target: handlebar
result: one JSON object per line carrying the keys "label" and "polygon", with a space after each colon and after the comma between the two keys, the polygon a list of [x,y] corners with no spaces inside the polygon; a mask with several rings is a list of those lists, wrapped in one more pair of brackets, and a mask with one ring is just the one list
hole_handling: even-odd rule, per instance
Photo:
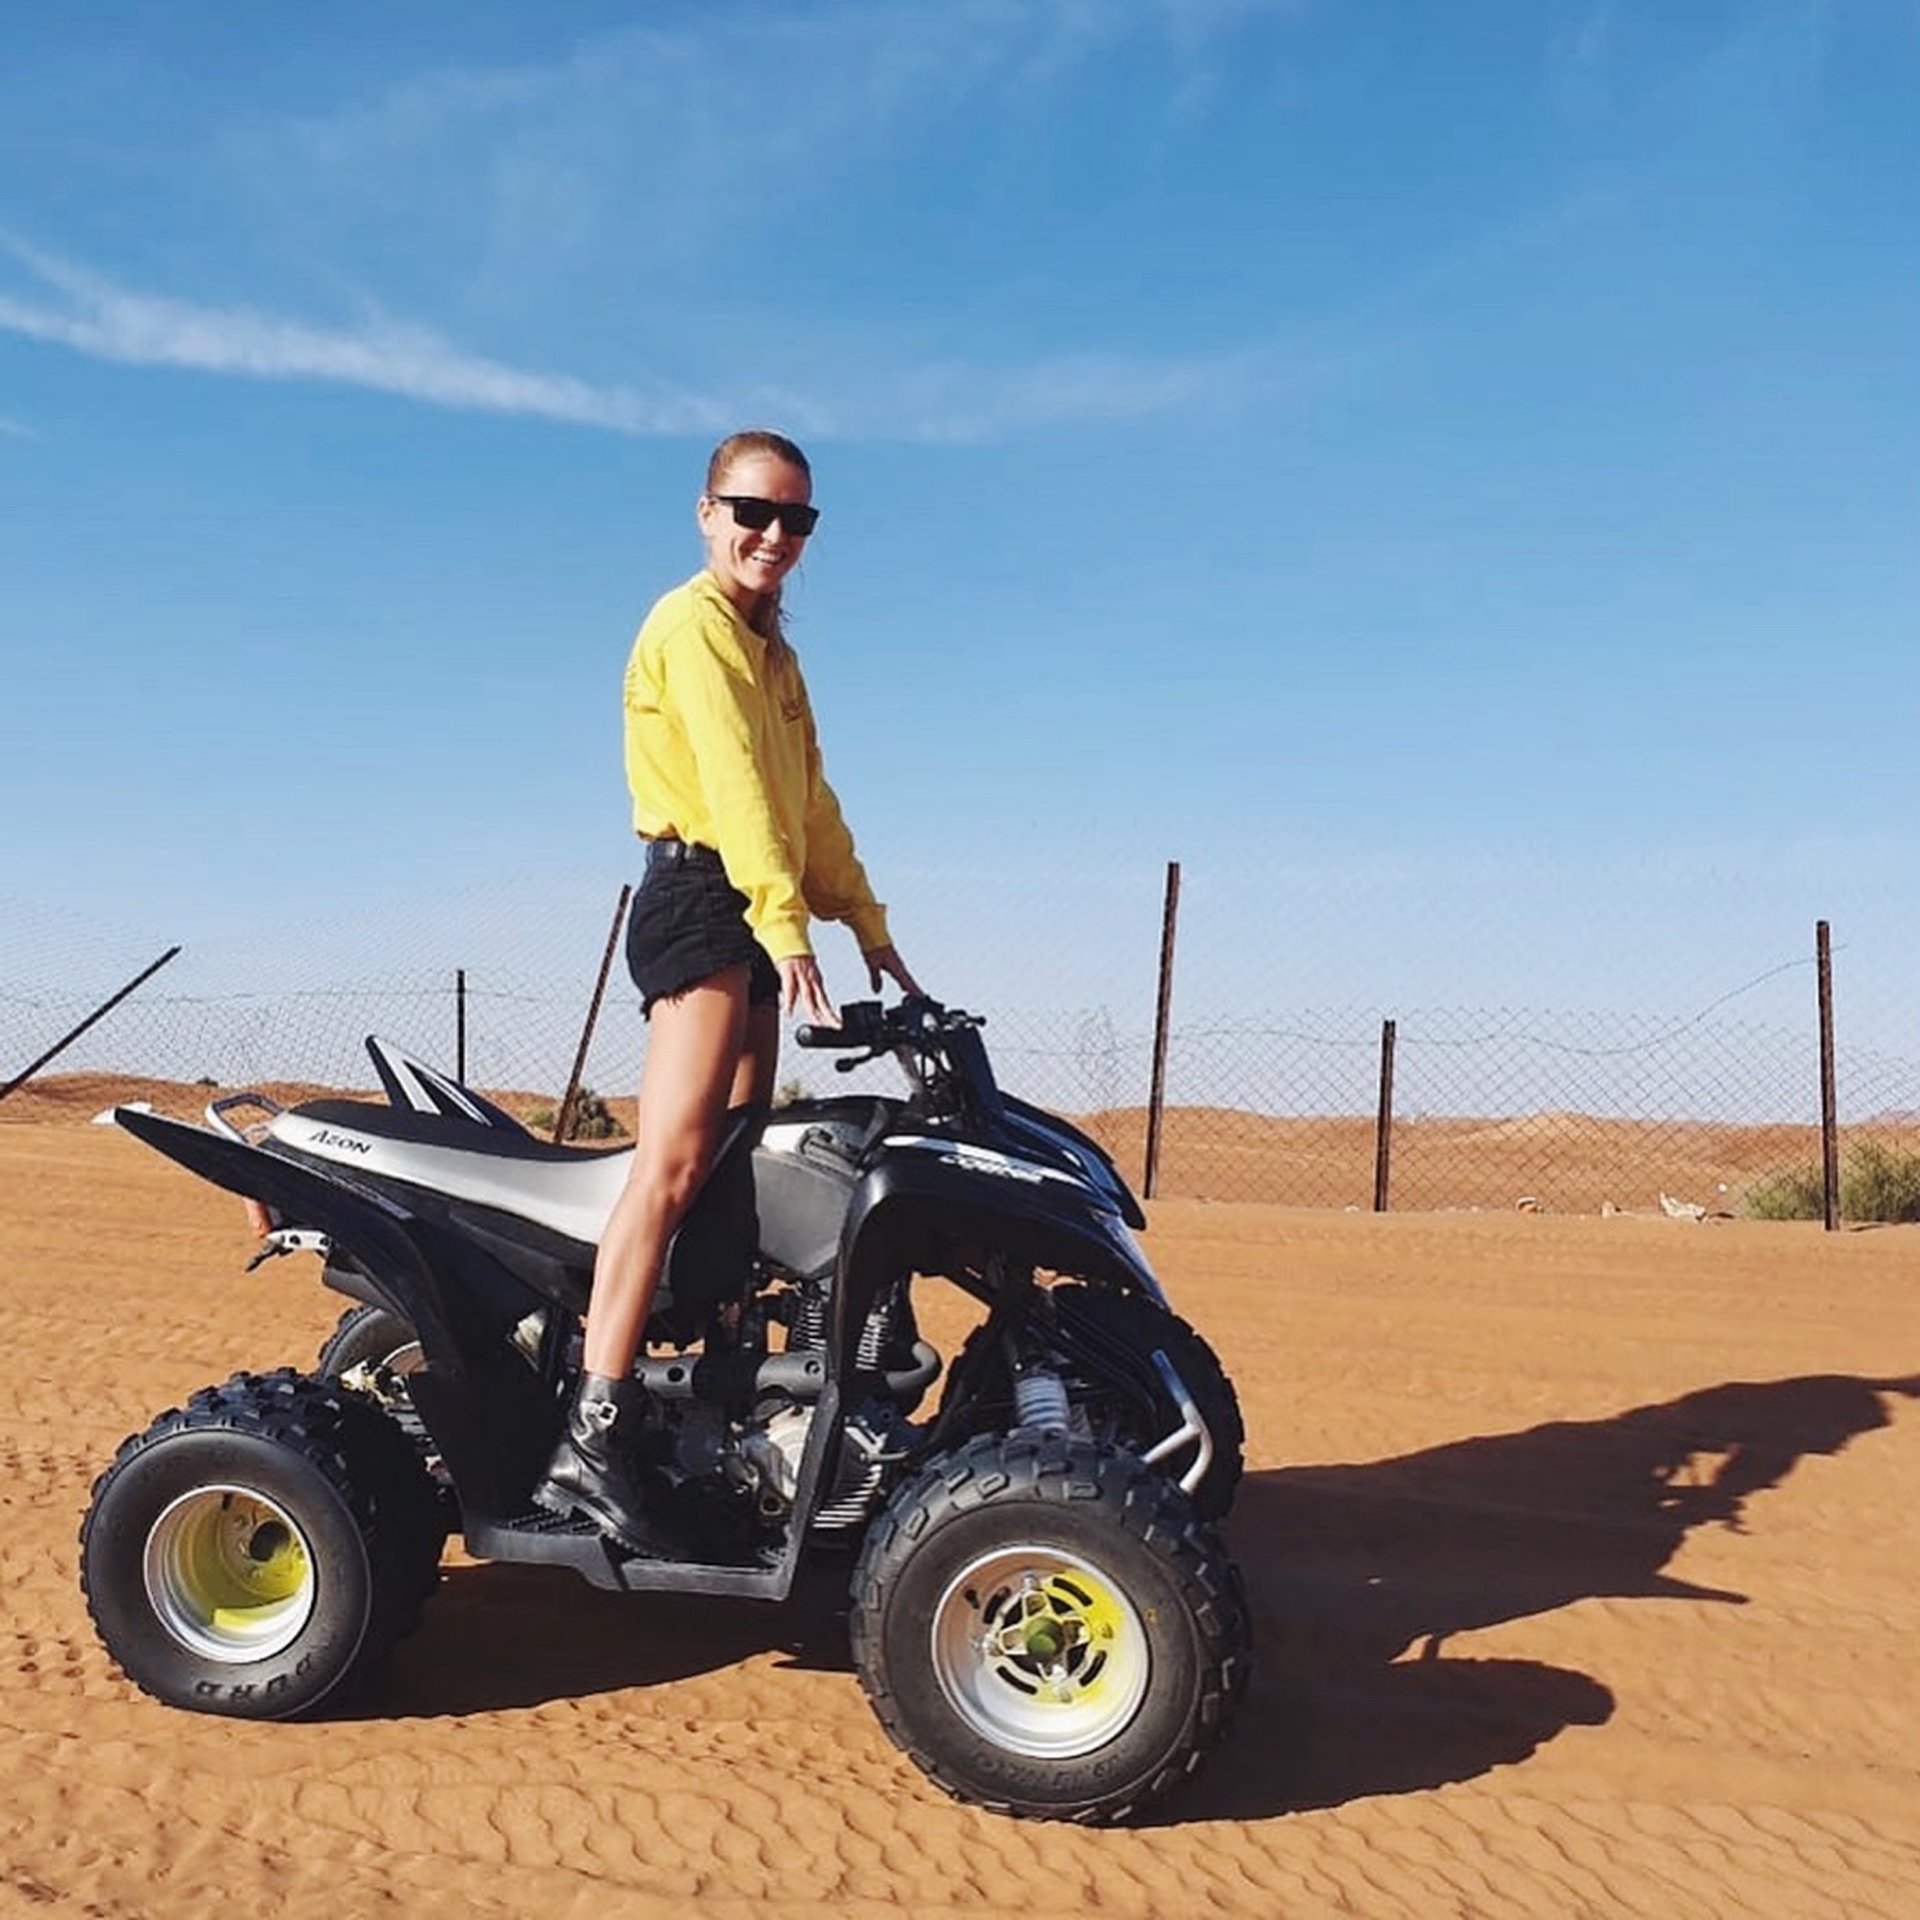
{"label": "handlebar", "polygon": [[891,1053],[911,1084],[914,1109],[932,1116],[975,1118],[989,1124],[1003,1116],[1002,1101],[984,1048],[975,1031],[986,1023],[983,1017],[945,1006],[922,995],[908,995],[890,1009],[875,1001],[851,1002],[840,1009],[842,1024],[836,1028],[803,1025],[796,1030],[796,1042],[803,1047],[838,1050],[844,1055],[833,1064],[844,1074]]}
{"label": "handlebar", "polygon": [[906,996],[892,1009],[875,1000],[849,1003],[840,1007],[841,1026],[832,1027],[804,1024],[795,1028],[794,1043],[803,1048],[879,1052],[903,1045],[923,1045],[946,1032],[983,1025],[984,1018],[948,1008],[924,996]]}

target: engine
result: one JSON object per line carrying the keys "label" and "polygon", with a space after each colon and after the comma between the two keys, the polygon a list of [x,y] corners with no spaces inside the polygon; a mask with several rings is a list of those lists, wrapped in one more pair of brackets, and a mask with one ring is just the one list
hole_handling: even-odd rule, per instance
{"label": "engine", "polygon": [[[864,1525],[883,1490],[888,1468],[905,1456],[918,1436],[894,1404],[876,1396],[863,1403],[845,1421],[831,1483],[811,1523],[815,1532],[838,1532]],[[768,1520],[782,1517],[792,1506],[815,1409],[795,1405],[781,1408],[739,1437],[738,1453],[755,1479],[759,1512]]]}
{"label": "engine", "polygon": [[[780,1524],[792,1510],[825,1369],[829,1303],[824,1288],[805,1285],[777,1298],[771,1309],[787,1328],[784,1351],[768,1353],[763,1340],[731,1353],[646,1358],[636,1370],[655,1398],[653,1441],[659,1471],[682,1510],[698,1509],[707,1529],[750,1535]],[[884,1493],[890,1469],[910,1452],[918,1436],[906,1415],[940,1368],[939,1356],[918,1337],[903,1283],[887,1289],[866,1319],[852,1357],[851,1377],[881,1384],[850,1409],[811,1526],[818,1533],[838,1533],[864,1526]]]}

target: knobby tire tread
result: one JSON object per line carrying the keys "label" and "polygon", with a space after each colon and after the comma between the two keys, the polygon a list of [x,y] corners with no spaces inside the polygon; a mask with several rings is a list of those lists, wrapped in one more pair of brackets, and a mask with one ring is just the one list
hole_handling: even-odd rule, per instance
{"label": "knobby tire tread", "polygon": [[[873,1709],[893,1742],[953,1797],[1014,1818],[1067,1819],[1088,1826],[1120,1823],[1191,1776],[1218,1742],[1251,1675],[1251,1623],[1242,1576],[1213,1529],[1178,1487],[1122,1449],[1028,1428],[1009,1435],[982,1435],[932,1462],[895,1497],[870,1531],[852,1580],[851,1633],[855,1667]],[[885,1599],[903,1569],[908,1547],[947,1514],[978,1510],[1009,1493],[1058,1501],[1097,1500],[1115,1504],[1121,1526],[1160,1557],[1192,1598],[1204,1679],[1189,1744],[1130,1792],[1072,1808],[1045,1808],[983,1797],[909,1736],[887,1679],[879,1630]]]}
{"label": "knobby tire tread", "polygon": [[[335,1384],[283,1367],[265,1374],[241,1372],[192,1394],[183,1406],[165,1409],[144,1430],[125,1439],[93,1484],[78,1536],[84,1567],[102,1490],[127,1462],[172,1435],[190,1431],[231,1431],[287,1448],[311,1465],[338,1495],[367,1548],[373,1576],[373,1604],[353,1670],[366,1672],[417,1625],[424,1604],[438,1586],[446,1526],[435,1492],[408,1438],[376,1404]],[[82,1582],[89,1616],[104,1642],[104,1630],[92,1591]],[[150,1693],[136,1675],[125,1675],[133,1684]]]}

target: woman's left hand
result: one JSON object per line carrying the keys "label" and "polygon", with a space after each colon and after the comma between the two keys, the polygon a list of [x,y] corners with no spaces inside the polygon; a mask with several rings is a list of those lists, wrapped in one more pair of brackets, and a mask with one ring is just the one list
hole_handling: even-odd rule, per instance
{"label": "woman's left hand", "polygon": [[869,950],[865,955],[869,971],[871,989],[876,992],[881,991],[883,976],[891,977],[907,995],[918,996],[922,991],[892,944]]}

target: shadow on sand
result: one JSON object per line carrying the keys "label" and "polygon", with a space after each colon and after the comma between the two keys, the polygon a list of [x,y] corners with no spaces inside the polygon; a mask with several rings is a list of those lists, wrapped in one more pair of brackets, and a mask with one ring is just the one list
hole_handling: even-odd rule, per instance
{"label": "shadow on sand", "polygon": [[596,1589],[565,1569],[503,1564],[450,1565],[416,1632],[346,1711],[354,1717],[389,1719],[471,1714],[676,1682],[771,1652],[783,1655],[782,1666],[849,1671],[847,1604],[851,1557],[830,1555],[805,1567],[787,1601],[780,1604],[692,1595],[618,1594]]}
{"label": "shadow on sand", "polygon": [[1445,1658],[1448,1637],[1598,1596],[1741,1604],[1746,1596],[1677,1580],[1663,1571],[1691,1528],[1712,1524],[1743,1532],[1748,1499],[1780,1483],[1805,1454],[1837,1454],[1854,1436],[1890,1425],[1892,1396],[1920,1397],[1920,1375],[1892,1381],[1822,1374],[1762,1383],[1729,1383],[1597,1421],[1552,1423],[1516,1433],[1478,1437],[1375,1463],[1278,1469],[1248,1477],[1226,1530],[1255,1606],[1258,1672],[1229,1742],[1197,1784],[1167,1808],[1171,1820],[1257,1817],[1461,1781],[1521,1759],[1569,1725],[1599,1725],[1612,1715],[1613,1694],[1591,1676],[1524,1660]]}
{"label": "shadow on sand", "polygon": [[[1891,1381],[1823,1374],[1762,1383],[1729,1383],[1603,1419],[1472,1438],[1386,1461],[1270,1470],[1248,1476],[1226,1529],[1256,1612],[1256,1677],[1232,1734],[1194,1786],[1148,1820],[1250,1819],[1460,1781],[1520,1760],[1570,1725],[1600,1725],[1614,1709],[1611,1691],[1588,1675],[1524,1660],[1446,1658],[1448,1637],[1595,1597],[1650,1597],[1738,1605],[1745,1596],[1679,1581],[1662,1571],[1691,1528],[1711,1524],[1741,1531],[1750,1497],[1780,1483],[1805,1454],[1835,1454],[1857,1435],[1890,1425],[1893,1396],[1920,1397],[1920,1375]],[[417,1632],[354,1711],[388,1719],[466,1714],[674,1682],[777,1650],[788,1665],[847,1670],[847,1558],[832,1556],[809,1567],[787,1604],[601,1593],[565,1571],[498,1565],[452,1567]]]}

